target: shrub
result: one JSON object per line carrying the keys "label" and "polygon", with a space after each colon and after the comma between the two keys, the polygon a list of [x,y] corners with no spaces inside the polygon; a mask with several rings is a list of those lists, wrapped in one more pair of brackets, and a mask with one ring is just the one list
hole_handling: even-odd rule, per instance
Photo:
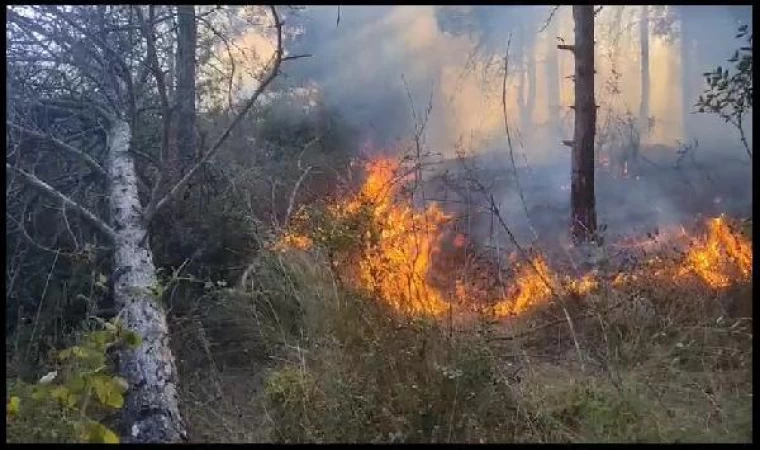
{"label": "shrub", "polygon": [[122,408],[124,401],[123,396],[128,387],[126,380],[113,374],[108,359],[108,352],[122,346],[138,346],[141,339],[133,332],[124,329],[117,321],[103,322],[104,329],[87,333],[79,344],[56,353],[52,365],[57,369],[48,373],[37,384],[31,384],[19,379],[8,381],[7,420],[6,430],[8,442],[85,442],[118,443],[120,438],[101,421],[113,421],[113,411]]}

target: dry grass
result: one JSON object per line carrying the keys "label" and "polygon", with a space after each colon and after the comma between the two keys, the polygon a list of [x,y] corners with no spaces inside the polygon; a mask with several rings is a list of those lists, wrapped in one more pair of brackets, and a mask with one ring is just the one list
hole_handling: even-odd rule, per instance
{"label": "dry grass", "polygon": [[573,319],[583,359],[580,364],[563,315],[556,304],[544,304],[507,321],[472,320],[452,331],[443,321],[403,318],[385,305],[342,286],[316,251],[309,253],[262,253],[256,273],[256,284],[245,293],[229,290],[210,295],[176,327],[180,347],[184,407],[194,441],[213,442],[750,442],[752,433],[752,352],[751,284],[741,284],[725,290],[710,289],[696,279],[680,283],[663,283],[661,278],[642,276],[622,287],[607,284],[585,296],[564,299]]}

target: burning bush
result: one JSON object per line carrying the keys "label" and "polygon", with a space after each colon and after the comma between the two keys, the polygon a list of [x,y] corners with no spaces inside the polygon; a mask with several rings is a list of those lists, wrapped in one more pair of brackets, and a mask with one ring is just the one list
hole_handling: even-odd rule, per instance
{"label": "burning bush", "polygon": [[448,217],[433,203],[422,212],[415,211],[410,202],[401,195],[401,183],[408,178],[400,172],[403,168],[399,162],[389,159],[377,159],[366,164],[366,180],[358,193],[344,200],[324,207],[305,210],[298,215],[294,225],[294,231],[285,236],[281,243],[292,247],[307,248],[314,244],[325,249],[340,273],[357,287],[381,299],[398,310],[416,314],[436,315],[448,311],[448,305],[437,288],[428,281],[431,259],[437,250],[442,228]]}
{"label": "burning bush", "polygon": [[726,217],[722,216],[708,221],[708,232],[706,236],[698,239],[687,255],[685,267],[681,274],[691,271],[695,273],[710,286],[714,288],[727,288],[734,280],[747,281],[751,278],[752,260],[752,251],[750,243],[731,227]]}

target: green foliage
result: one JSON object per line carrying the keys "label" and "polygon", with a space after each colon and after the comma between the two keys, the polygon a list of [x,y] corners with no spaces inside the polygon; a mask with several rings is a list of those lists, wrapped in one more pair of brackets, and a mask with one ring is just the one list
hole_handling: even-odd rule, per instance
{"label": "green foliage", "polygon": [[356,209],[336,208],[329,208],[322,205],[311,206],[300,211],[293,220],[293,228],[295,232],[309,237],[314,244],[324,249],[332,255],[349,254],[368,245],[377,243],[380,231],[373,214],[375,205],[367,199],[363,199]]}
{"label": "green foliage", "polygon": [[748,29],[747,25],[741,25],[736,36],[737,39],[746,38],[747,44],[740,47],[728,61],[734,64],[734,71],[729,73],[729,69],[719,66],[713,71],[704,73],[707,85],[703,94],[699,98],[696,106],[698,112],[715,114],[738,129],[741,134],[742,141],[750,154],[751,152],[745,138],[743,128],[743,117],[752,109],[753,97],[752,50],[752,34]]}
{"label": "green foliage", "polygon": [[11,381],[8,386],[9,398],[7,406],[7,442],[78,442],[119,443],[118,436],[100,421],[111,419],[114,410],[120,409],[124,403],[124,395],[128,389],[127,380],[113,375],[107,353],[110,349],[122,346],[137,347],[141,341],[140,337],[131,330],[127,330],[116,320],[103,323],[103,329],[87,333],[79,344],[55,353],[53,364],[55,368],[34,385],[18,379]]}

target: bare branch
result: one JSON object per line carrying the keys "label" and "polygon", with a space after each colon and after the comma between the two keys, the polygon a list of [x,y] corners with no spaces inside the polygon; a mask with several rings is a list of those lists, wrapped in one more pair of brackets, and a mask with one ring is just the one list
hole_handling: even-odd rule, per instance
{"label": "bare branch", "polygon": [[301,54],[299,55],[295,55],[283,57],[282,60],[283,62],[286,61],[298,59],[303,58],[308,58],[314,56],[311,54]]}
{"label": "bare branch", "polygon": [[507,46],[504,59],[504,71],[502,87],[502,103],[504,124],[509,150],[510,159],[513,171],[513,175],[520,199],[530,228],[535,240],[537,240],[537,234],[531,222],[529,211],[527,205],[519,179],[514,158],[514,154],[508,119],[506,101],[506,93],[508,73],[509,53],[509,49],[511,42],[511,32],[508,37]]}
{"label": "bare branch", "polygon": [[6,161],[6,171],[14,171],[23,177],[28,184],[36,188],[45,194],[52,198],[60,201],[68,207],[76,211],[96,228],[112,241],[115,239],[115,231],[101,219],[79,204],[63,194],[34,175],[17,168],[12,167]]}
{"label": "bare branch", "polygon": [[295,184],[290,197],[289,202],[284,221],[284,227],[287,228],[292,212],[294,204],[295,197],[300,186],[303,182],[310,171],[312,170],[313,166],[308,166],[303,172]]}
{"label": "bare branch", "polygon": [[233,130],[252,107],[266,88],[274,79],[278,74],[283,59],[282,34],[282,23],[274,6],[270,6],[271,11],[275,21],[277,41],[272,68],[268,75],[259,85],[251,97],[230,124],[200,161],[191,168],[170,190],[162,199],[154,203],[153,200],[147,207],[144,216],[148,222],[154,217],[155,213],[175,198],[183,188],[185,188],[194,174],[216,154]]}
{"label": "bare branch", "polygon": [[28,135],[41,139],[47,140],[55,144],[70,153],[80,158],[93,168],[100,174],[104,176],[106,175],[105,169],[96,161],[92,157],[70,145],[50,135],[35,131],[10,122],[5,122],[8,126]]}
{"label": "bare branch", "polygon": [[23,216],[21,220],[18,220],[6,212],[6,217],[12,221],[16,224],[21,234],[27,241],[40,250],[51,253],[55,253],[59,252],[62,256],[72,257],[74,253],[61,252],[60,253],[60,249],[54,249],[44,246],[33,239],[28,233],[22,222],[23,222]]}
{"label": "bare branch", "polygon": [[[235,59],[232,54],[231,45],[226,37],[221,33],[207,20],[199,15],[197,15],[196,19],[205,24],[208,29],[216,36],[220,38],[225,47],[230,64],[230,75],[228,78],[227,94],[228,98],[229,109],[234,110],[232,98],[233,81],[235,77],[236,70]],[[224,75],[222,71],[218,71]],[[240,48],[236,46],[236,48]]]}
{"label": "bare branch", "polygon": [[548,17],[539,30],[538,33],[545,31],[548,26],[561,5],[555,5],[551,11]]}
{"label": "bare branch", "polygon": [[161,163],[152,156],[148,154],[130,147],[129,152],[132,154],[141,158],[145,160],[151,164],[157,167],[161,167]]}
{"label": "bare branch", "polygon": [[60,17],[71,26],[81,33],[86,36],[90,36],[108,57],[109,62],[116,65],[120,70],[121,73],[117,75],[125,83],[128,106],[130,114],[133,116],[136,109],[134,94],[134,86],[129,67],[119,53],[116,51],[98,35],[90,32],[74,21],[68,13],[62,11],[54,6],[47,6],[44,8]]}
{"label": "bare branch", "polygon": [[[154,37],[152,28],[148,25],[144,19],[141,8],[139,5],[136,9],[138,22],[140,23],[141,29],[147,43],[148,65],[155,78],[160,98],[163,127],[162,133],[161,156],[161,162],[163,160],[169,145],[169,140],[171,125],[171,115],[172,111],[169,102],[163,73],[162,73],[157,56]],[[152,23],[154,19],[154,5],[149,5],[149,19]]]}

